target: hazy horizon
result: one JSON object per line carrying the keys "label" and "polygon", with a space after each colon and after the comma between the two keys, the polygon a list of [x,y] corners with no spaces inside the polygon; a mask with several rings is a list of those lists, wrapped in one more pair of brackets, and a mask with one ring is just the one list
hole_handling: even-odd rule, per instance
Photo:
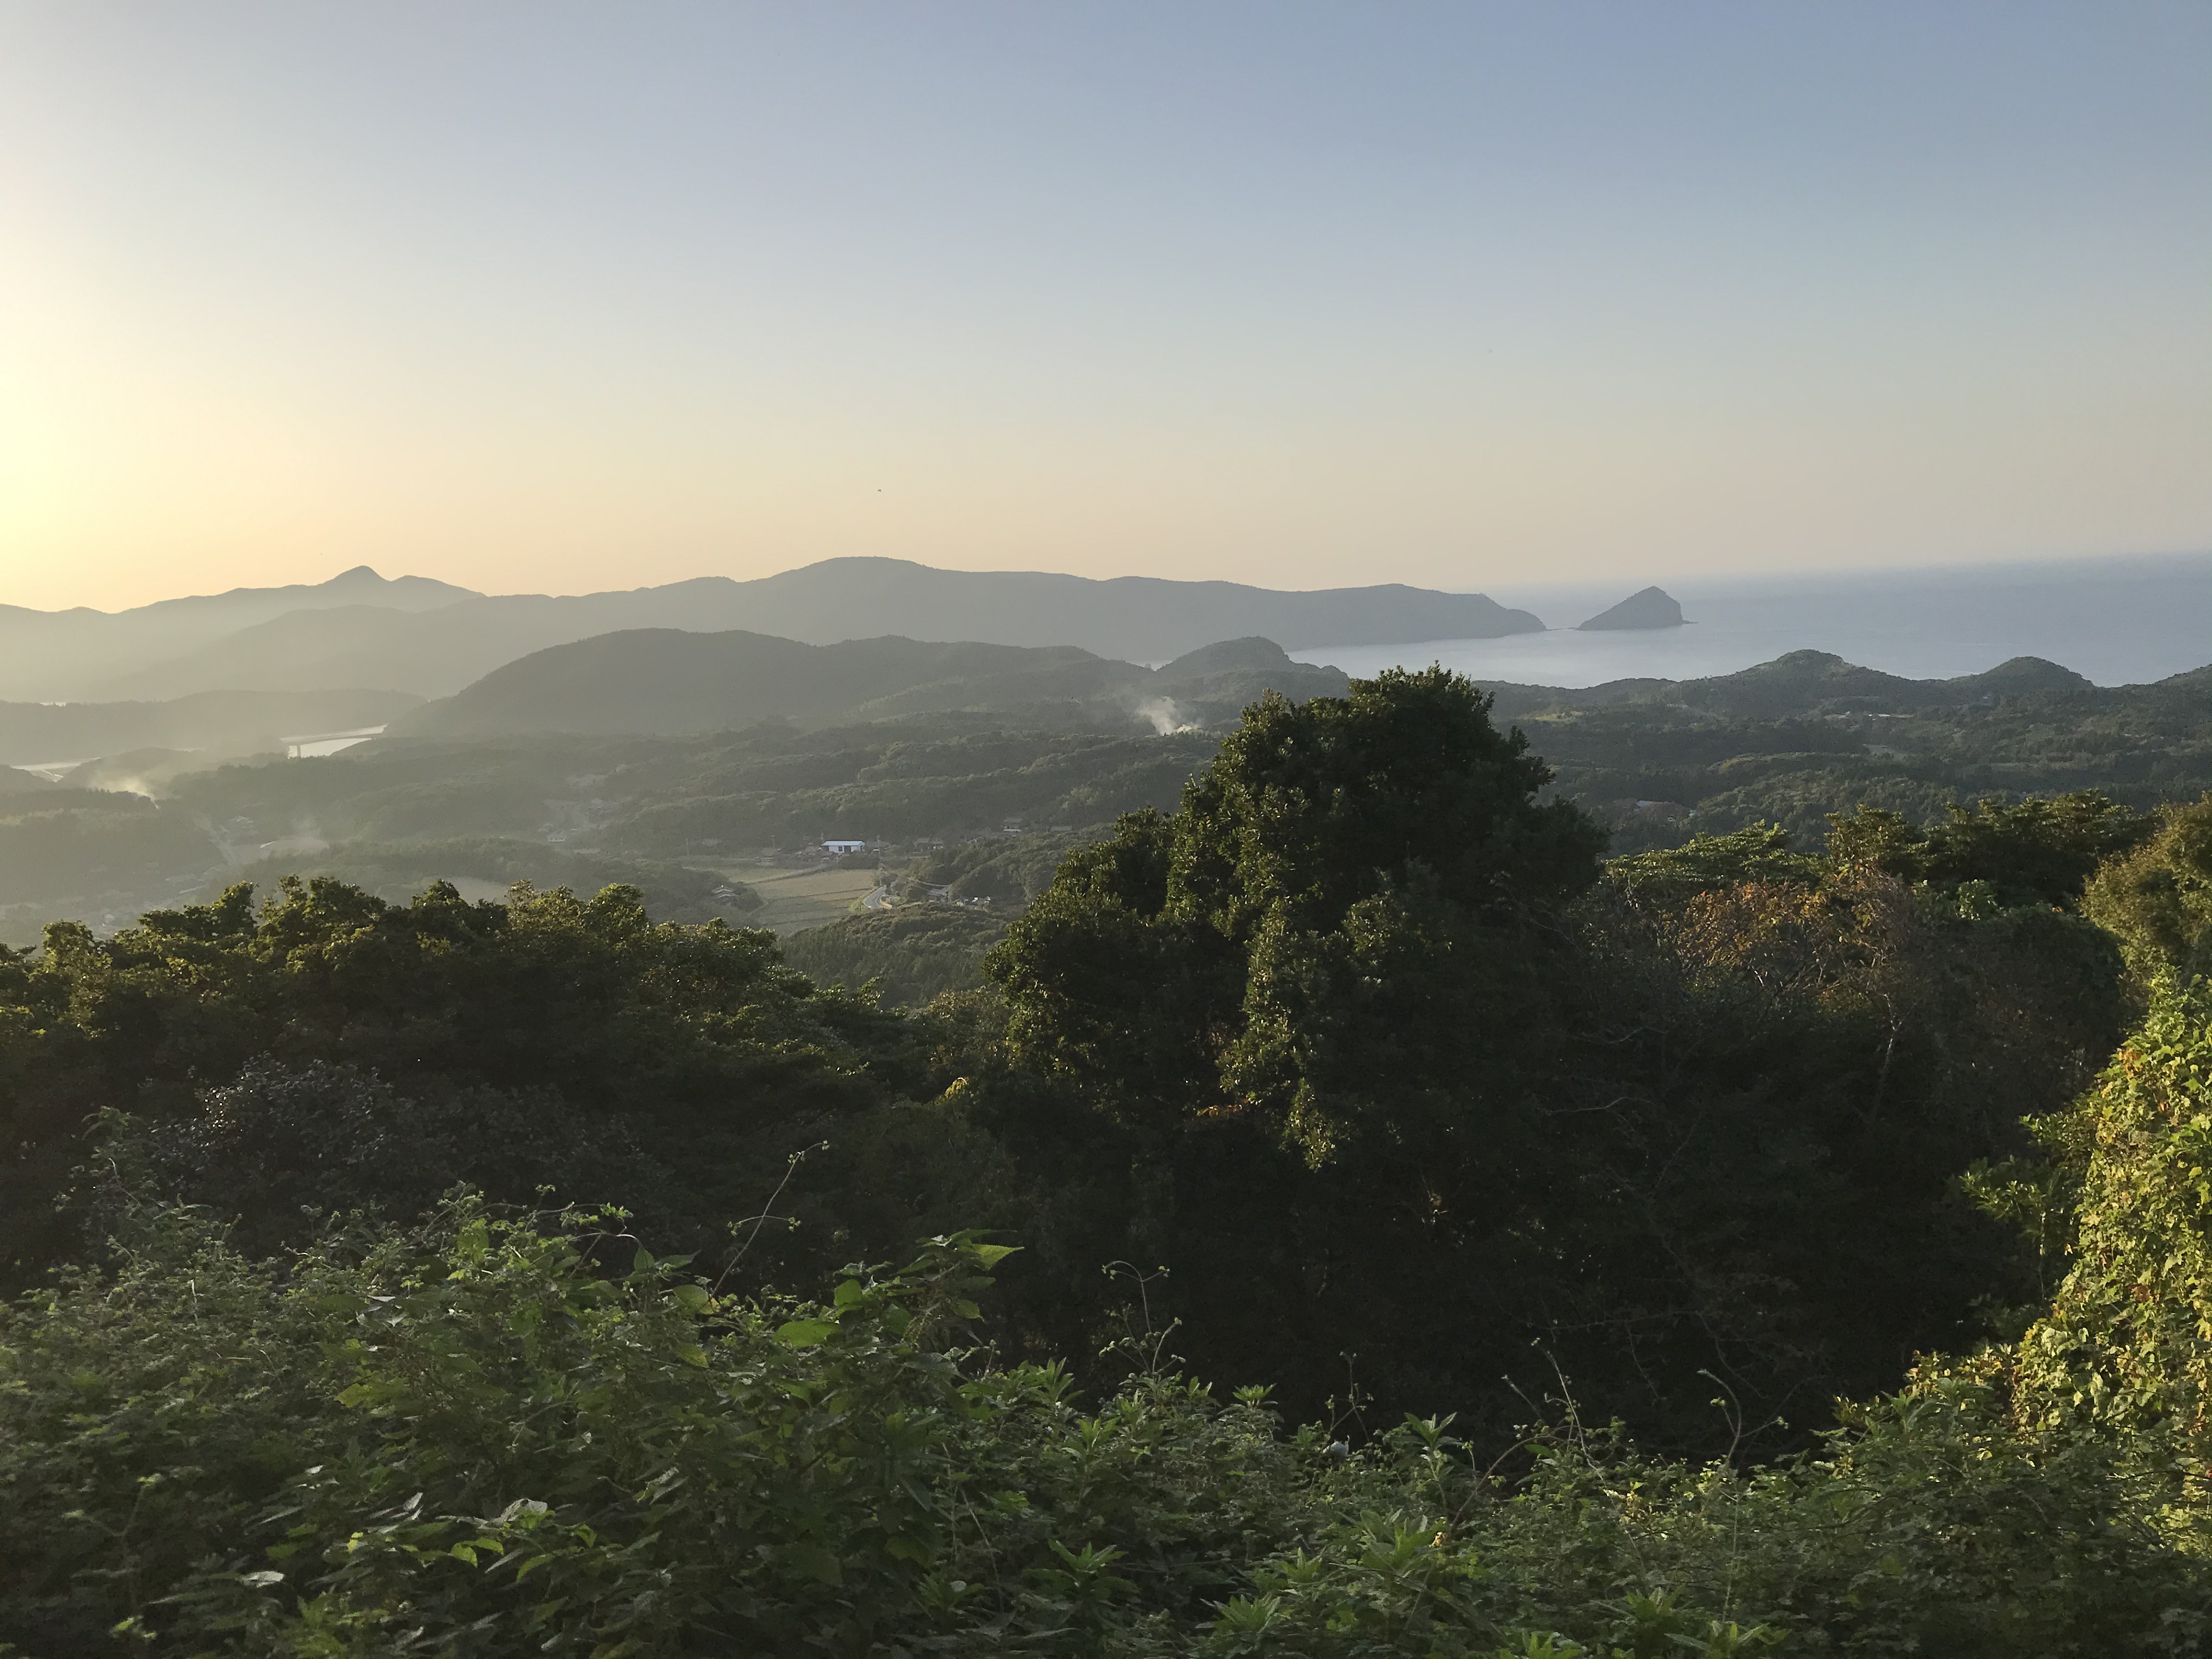
{"label": "hazy horizon", "polygon": [[[1843,583],[1855,586],[1893,581],[1904,587],[1950,583],[1984,586],[2005,582],[2126,580],[2147,574],[2167,574],[2212,582],[2212,550],[2025,560],[1991,559],[1972,562],[1712,571],[1686,568],[1551,581],[1524,581],[1509,575],[1482,586],[1440,581],[1433,588],[1446,593],[1482,593],[1506,606],[1535,612],[1551,629],[1573,629],[1577,621],[1646,586],[1747,592],[1814,592],[1824,585]],[[424,580],[465,588],[436,569],[404,568],[393,562],[386,568],[370,562],[319,573],[313,569],[267,583],[158,592],[128,606],[24,605],[0,592],[0,608],[58,613],[73,609],[116,612],[170,601],[294,586],[317,588],[362,568],[384,581]],[[617,579],[599,586],[474,591],[487,598],[534,597],[569,598],[636,591],[703,579],[752,580],[808,567],[791,564],[735,577],[728,572],[703,570],[671,576],[665,582],[624,584]],[[1159,580],[1194,581],[1224,580],[1274,592],[1304,592],[1361,588],[1393,580],[1381,576],[1296,586],[1260,580],[1170,574]],[[957,573],[1078,575],[1101,581],[1135,572],[1081,573],[1036,564],[995,567],[939,565],[930,568]]]}
{"label": "hazy horizon", "polygon": [[371,564],[493,592],[586,592],[880,554],[946,568],[1216,578],[1297,590],[1382,581],[1459,589],[2148,553],[2211,546],[2212,12],[2181,6],[1498,6],[951,9],[732,6],[301,8],[215,0],[190,9],[108,3],[0,5],[0,599],[106,610]]}
{"label": "hazy horizon", "polygon": [[687,583],[569,596],[478,595],[414,572],[390,580],[362,566],[319,585],[187,596],[128,613],[5,611],[9,650],[0,660],[0,701],[47,703],[155,702],[197,694],[380,689],[420,696],[448,696],[503,665],[562,644],[648,629],[827,645],[900,640],[1022,647],[1068,647],[1153,669],[1206,646],[1262,637],[1300,660],[1369,677],[1383,666],[1442,664],[1482,681],[1576,688],[1620,679],[1705,680],[1809,649],[1905,678],[1938,680],[1979,673],[2016,658],[2041,658],[2106,686],[2147,684],[2212,663],[2212,554],[2173,556],[1704,577],[1648,572],[1683,609],[1687,625],[1582,632],[1578,623],[1627,598],[1632,582],[1502,586],[1487,596],[1367,586],[1313,592],[1198,584],[1163,589],[1154,577],[1096,586],[1055,573],[963,573],[889,561],[831,562],[786,573],[790,579],[732,586]]}

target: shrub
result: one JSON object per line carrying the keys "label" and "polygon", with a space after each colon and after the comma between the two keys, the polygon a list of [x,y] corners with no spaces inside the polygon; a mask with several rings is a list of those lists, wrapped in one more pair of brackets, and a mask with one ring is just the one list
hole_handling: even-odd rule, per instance
{"label": "shrub", "polygon": [[0,1638],[36,1652],[307,1656],[574,1654],[1230,1656],[1825,1654],[2087,1655],[2197,1652],[2212,1584],[2150,1526],[2147,1479],[2100,1434],[2019,1435],[1985,1378],[1946,1376],[1866,1409],[1813,1455],[1761,1472],[1651,1460],[1565,1415],[1504,1473],[1476,1462],[1444,1419],[1413,1420],[1357,1448],[1314,1426],[1280,1433],[1260,1389],[1224,1401],[1160,1364],[1157,1340],[1124,1387],[1088,1411],[1058,1365],[1002,1365],[963,1343],[1002,1248],[960,1234],[933,1240],[908,1267],[850,1269],[824,1302],[732,1297],[635,1243],[619,1215],[503,1218],[459,1196],[419,1229],[331,1235],[281,1267],[237,1256],[189,1209],[140,1213],[112,1272],[71,1269],[0,1322]]}

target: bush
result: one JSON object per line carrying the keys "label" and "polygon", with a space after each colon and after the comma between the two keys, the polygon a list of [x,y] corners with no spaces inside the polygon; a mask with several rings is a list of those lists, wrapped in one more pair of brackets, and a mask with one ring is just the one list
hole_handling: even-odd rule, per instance
{"label": "bush", "polygon": [[618,1215],[502,1218],[460,1197],[418,1230],[331,1235],[281,1267],[239,1257],[191,1211],[141,1212],[111,1273],[72,1269],[0,1322],[0,1637],[38,1653],[586,1654],[1297,1656],[1803,1653],[2087,1656],[2197,1652],[2212,1581],[2149,1525],[2145,1482],[2104,1437],[2016,1434],[1985,1382],[1951,1377],[1867,1409],[1813,1455],[1759,1473],[1648,1460],[1564,1417],[1504,1474],[1475,1462],[1444,1419],[1412,1420],[1356,1448],[1316,1426],[1280,1433],[1260,1389],[1225,1402],[1160,1364],[1160,1334],[1137,1343],[1130,1382],[1091,1412],[1057,1365],[999,1365],[963,1337],[1004,1249],[963,1234],[933,1240],[906,1269],[851,1268],[824,1302],[732,1297],[636,1243]]}
{"label": "bush", "polygon": [[[261,1059],[301,1073],[319,1064],[377,1073],[405,1098],[442,1112],[491,1114],[476,1130],[456,1119],[434,1130],[455,1146],[395,1154],[436,1167],[438,1183],[464,1173],[520,1199],[500,1170],[564,1185],[566,1168],[608,1154],[595,1194],[644,1206],[659,1190],[619,1185],[642,1169],[620,1148],[632,1142],[681,1177],[700,1218],[744,1214],[765,1139],[770,1168],[830,1120],[925,1087],[910,1030],[893,1015],[817,986],[783,964],[775,937],[762,932],[653,923],[634,889],[613,885],[592,898],[520,889],[508,903],[470,903],[441,882],[403,907],[322,878],[285,883],[262,904],[241,884],[212,904],[154,913],[106,939],[75,924],[53,924],[38,956],[0,955],[0,1282],[25,1276],[75,1246],[52,1218],[54,1193],[84,1154],[83,1125],[106,1109],[155,1121],[199,1122],[204,1091],[229,1085]],[[500,1134],[555,1140],[593,1124],[572,1149],[517,1158],[495,1144]],[[385,1200],[379,1154],[354,1160],[369,1182],[343,1206]]]}
{"label": "bush", "polygon": [[2098,872],[2084,895],[2084,912],[2118,938],[2133,970],[2146,981],[2167,972],[2186,978],[2212,974],[2212,793],[2194,805],[2166,809],[2154,837],[2130,855],[2110,861]]}
{"label": "bush", "polygon": [[526,1204],[611,1190],[666,1221],[676,1183],[669,1170],[641,1152],[623,1121],[588,1116],[553,1091],[436,1087],[424,1097],[402,1094],[372,1073],[318,1061],[297,1071],[270,1059],[255,1059],[231,1083],[201,1092],[197,1112],[152,1120],[110,1110],[82,1193],[94,1238],[116,1225],[122,1207],[151,1201],[203,1207],[231,1227],[231,1243],[254,1255],[273,1254],[316,1236],[326,1217],[368,1206],[403,1219],[428,1211],[445,1190],[463,1182],[505,1201]]}
{"label": "bush", "polygon": [[2212,1493],[2204,1484],[2212,1466],[2212,986],[2177,987],[2169,981],[2158,987],[2148,1015],[2077,1108],[2075,1139],[2089,1148],[2074,1213],[2073,1263],[2047,1315],[2026,1331],[2018,1348],[2022,1412],[2045,1428],[2085,1425],[2150,1437],[2164,1449],[2160,1461],[2182,1478],[2181,1503],[2199,1525],[2212,1518]]}
{"label": "bush", "polygon": [[820,983],[858,987],[874,981],[884,1003],[921,1008],[940,994],[972,990],[981,983],[981,958],[1005,933],[1005,921],[989,914],[923,902],[854,916],[792,935],[784,940],[785,960]]}

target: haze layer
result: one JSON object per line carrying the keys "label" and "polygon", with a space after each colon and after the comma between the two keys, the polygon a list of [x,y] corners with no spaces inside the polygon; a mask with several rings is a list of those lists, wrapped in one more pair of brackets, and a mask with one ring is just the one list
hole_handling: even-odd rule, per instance
{"label": "haze layer", "polygon": [[1290,587],[1385,580],[1452,586],[1781,564],[1887,563],[2203,547],[2212,540],[2212,327],[2202,295],[2212,240],[2212,14],[2199,7],[1508,7],[847,9],[732,6],[295,8],[218,2],[189,8],[14,7],[0,33],[0,600],[116,608],[181,590],[302,580],[354,563],[429,570],[483,591],[584,591],[878,554],[949,566],[1226,578]]}

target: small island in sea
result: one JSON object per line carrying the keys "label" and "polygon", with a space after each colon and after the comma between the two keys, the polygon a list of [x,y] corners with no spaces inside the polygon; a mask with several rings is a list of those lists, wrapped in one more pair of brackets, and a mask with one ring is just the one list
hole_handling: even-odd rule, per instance
{"label": "small island in sea", "polygon": [[1578,625],[1578,631],[1652,629],[1680,627],[1686,623],[1679,602],[1655,585],[1644,589]]}

